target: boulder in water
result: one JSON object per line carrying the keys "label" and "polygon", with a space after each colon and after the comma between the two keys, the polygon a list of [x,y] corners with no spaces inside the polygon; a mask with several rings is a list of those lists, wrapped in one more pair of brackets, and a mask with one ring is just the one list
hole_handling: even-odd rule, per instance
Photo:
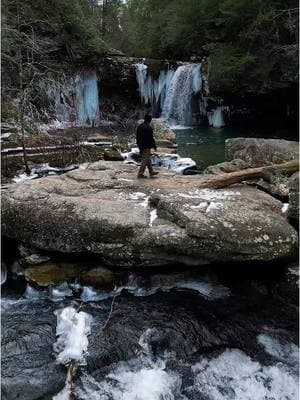
{"label": "boulder in water", "polygon": [[299,157],[299,143],[297,142],[280,139],[243,138],[235,138],[225,140],[225,157],[227,161],[230,161],[238,158],[243,160],[248,163],[252,167],[258,167],[266,165],[283,163],[292,160],[297,160]]}
{"label": "boulder in water", "polygon": [[104,267],[97,267],[89,270],[83,273],[81,279],[82,283],[92,286],[97,287],[110,287],[114,285],[118,280],[116,274]]}
{"label": "boulder in water", "polygon": [[87,269],[87,267],[79,264],[70,263],[62,262],[48,262],[38,266],[33,266],[26,268],[25,273],[25,277],[28,282],[37,284],[37,285],[45,287],[68,281],[72,281],[80,277],[83,271]]}

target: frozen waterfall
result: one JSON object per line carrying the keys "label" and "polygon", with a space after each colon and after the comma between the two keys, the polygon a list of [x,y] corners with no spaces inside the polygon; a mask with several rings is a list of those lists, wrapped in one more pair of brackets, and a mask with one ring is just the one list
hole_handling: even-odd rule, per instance
{"label": "frozen waterfall", "polygon": [[223,116],[223,112],[222,107],[217,107],[216,109],[209,112],[207,114],[209,125],[209,126],[213,126],[215,128],[219,128],[225,126],[225,124]]}
{"label": "frozen waterfall", "polygon": [[76,74],[75,78],[67,79],[62,83],[48,89],[48,94],[54,105],[54,111],[57,126],[66,127],[91,127],[99,125],[100,121],[98,82],[96,72],[92,71],[87,71]]}
{"label": "frozen waterfall", "polygon": [[141,100],[146,104],[150,103],[151,104],[155,103],[162,109],[165,100],[166,94],[175,71],[171,69],[161,71],[158,79],[154,79],[149,73],[147,65],[140,63],[135,65],[136,71],[136,76],[138,84]]}
{"label": "frozen waterfall", "polygon": [[188,64],[179,67],[173,76],[168,88],[166,95],[166,99],[163,106],[162,116],[173,125],[181,125],[186,126],[193,125],[197,122],[195,117],[199,115],[199,106],[193,106],[193,101],[194,95],[198,94],[201,90],[202,85],[201,72],[201,64]]}

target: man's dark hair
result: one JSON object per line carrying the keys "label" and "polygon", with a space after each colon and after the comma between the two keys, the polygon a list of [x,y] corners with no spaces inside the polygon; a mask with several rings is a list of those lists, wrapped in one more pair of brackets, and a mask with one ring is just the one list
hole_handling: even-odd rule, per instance
{"label": "man's dark hair", "polygon": [[152,116],[150,114],[146,114],[144,118],[144,121],[148,123],[150,123],[152,119]]}

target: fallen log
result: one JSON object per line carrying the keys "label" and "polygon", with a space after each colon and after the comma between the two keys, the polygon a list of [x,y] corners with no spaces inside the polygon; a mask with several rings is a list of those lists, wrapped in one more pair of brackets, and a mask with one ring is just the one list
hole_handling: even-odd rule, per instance
{"label": "fallen log", "polygon": [[299,170],[299,160],[293,160],[281,164],[277,164],[266,166],[254,168],[242,169],[244,170],[228,173],[220,174],[216,176],[202,179],[202,176],[198,187],[202,189],[203,188],[208,188],[217,189],[222,188],[238,183],[248,180],[250,180],[262,178],[265,171],[270,168],[274,168],[288,175],[290,175]]}

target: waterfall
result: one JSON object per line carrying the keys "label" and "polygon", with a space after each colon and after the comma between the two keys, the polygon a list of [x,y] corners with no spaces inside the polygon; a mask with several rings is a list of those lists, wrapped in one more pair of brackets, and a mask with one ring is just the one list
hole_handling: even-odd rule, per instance
{"label": "waterfall", "polygon": [[165,100],[166,94],[172,78],[175,72],[173,69],[165,70],[161,71],[158,79],[154,79],[149,73],[147,65],[141,63],[135,64],[136,72],[136,77],[138,84],[141,100],[146,104],[150,103],[150,105],[154,103],[162,108]]}
{"label": "waterfall", "polygon": [[209,122],[209,126],[213,126],[215,128],[219,128],[225,126],[225,124],[223,116],[223,112],[222,107],[218,107],[214,110],[211,110],[213,111],[207,113],[208,120]]}
{"label": "waterfall", "polygon": [[[181,125],[185,126],[192,125],[196,122],[193,113],[193,106],[192,104],[194,95],[199,93],[202,87],[201,70],[201,64],[188,64],[179,67],[173,76],[168,88],[165,101],[163,107],[162,116],[173,125]],[[199,114],[198,106],[197,108],[197,114]]]}
{"label": "waterfall", "polygon": [[98,87],[97,76],[95,72],[88,73],[86,72],[76,76],[75,80],[76,100],[76,105],[78,125],[81,126],[95,126],[99,124],[100,117],[99,114],[99,108]]}
{"label": "waterfall", "polygon": [[74,77],[67,79],[62,83],[58,83],[48,89],[48,94],[54,105],[54,111],[57,126],[66,127],[76,126],[77,127],[91,127],[99,125],[100,121],[98,82],[96,72],[92,71],[88,72],[86,71],[77,74],[74,79]]}

